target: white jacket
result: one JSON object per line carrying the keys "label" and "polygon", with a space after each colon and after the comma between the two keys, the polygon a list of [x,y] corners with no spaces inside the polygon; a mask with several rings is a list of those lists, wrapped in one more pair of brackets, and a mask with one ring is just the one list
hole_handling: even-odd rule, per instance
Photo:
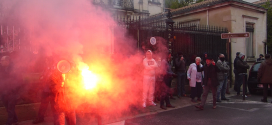
{"label": "white jacket", "polygon": [[146,76],[155,77],[155,70],[158,66],[155,60],[153,59],[149,59],[145,58],[143,61],[144,69],[143,75]]}
{"label": "white jacket", "polygon": [[[192,80],[189,81],[190,87],[196,87],[196,82],[202,82],[202,74],[204,73],[200,72],[197,72],[197,67],[196,63],[194,63],[190,64],[190,65],[187,72],[187,79],[191,78],[190,79]],[[200,68],[201,67],[204,65],[200,64]]]}

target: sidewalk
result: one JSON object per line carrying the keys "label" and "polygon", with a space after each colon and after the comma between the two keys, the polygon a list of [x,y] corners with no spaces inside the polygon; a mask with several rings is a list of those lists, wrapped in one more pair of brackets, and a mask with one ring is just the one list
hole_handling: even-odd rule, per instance
{"label": "sidewalk", "polygon": [[[191,102],[191,98],[187,97],[183,97],[180,99],[176,98],[176,100],[170,99],[171,104],[175,106],[177,108],[169,108],[166,110],[161,109],[158,102],[156,106],[149,106],[145,108],[139,107],[135,107],[128,111],[121,114],[124,114],[120,117],[110,116],[102,116],[102,122],[103,124],[116,125],[120,125],[124,124],[126,119],[129,119],[157,113],[164,112],[171,110],[173,110],[184,107],[196,105],[198,103],[193,103]],[[32,121],[35,117],[36,114],[38,110],[39,104],[35,103],[36,104],[18,105],[16,107],[16,112],[18,115],[18,119],[20,120],[19,125],[32,125]],[[88,114],[84,116],[77,116],[77,124],[80,125],[96,125],[97,123],[96,119],[93,114]],[[52,109],[48,108],[47,112],[47,117],[45,118],[45,122],[38,124],[39,125],[53,125],[53,117],[49,114],[51,114],[51,110]],[[4,123],[6,119],[6,113],[3,107],[1,107],[0,110],[0,124]],[[207,101],[211,101],[212,99],[212,93],[209,93],[209,95]],[[28,117],[26,116],[31,117],[33,118],[25,118],[23,117]],[[233,94],[229,95],[226,96],[232,96]],[[130,112],[134,111],[133,112],[133,113]]]}

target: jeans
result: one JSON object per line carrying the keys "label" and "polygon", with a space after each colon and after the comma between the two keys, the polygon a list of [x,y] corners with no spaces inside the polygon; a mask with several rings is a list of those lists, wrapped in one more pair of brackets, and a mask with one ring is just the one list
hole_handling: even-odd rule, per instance
{"label": "jeans", "polygon": [[225,96],[227,85],[227,74],[224,74],[223,78],[225,79],[218,81],[219,83],[219,85],[217,89],[217,100],[220,100],[220,92],[221,94],[221,99],[225,99],[226,97]]}
{"label": "jeans", "polygon": [[202,92],[202,87],[201,82],[196,82],[196,87],[191,87],[191,97],[190,95],[191,99],[194,99],[196,96],[199,100],[200,99]]}
{"label": "jeans", "polygon": [[245,78],[245,93],[247,93],[247,74],[238,74],[238,77],[235,89],[237,93],[237,95],[239,95],[241,90],[241,87],[243,84]]}
{"label": "jeans", "polygon": [[240,84],[238,82],[239,80],[239,76],[235,68],[234,70],[235,78],[234,89],[237,93],[238,92],[237,88],[239,87],[236,87]]}
{"label": "jeans", "polygon": [[1,98],[2,102],[3,100],[4,107],[5,107],[8,114],[8,118],[6,124],[9,125],[13,124],[14,123],[18,122],[18,119],[15,111],[15,107],[17,100],[18,97],[17,94],[11,93],[7,94],[3,94]]}
{"label": "jeans", "polygon": [[185,80],[186,74],[184,73],[178,72],[177,75],[177,96],[179,96],[180,98],[180,96],[185,94]]}

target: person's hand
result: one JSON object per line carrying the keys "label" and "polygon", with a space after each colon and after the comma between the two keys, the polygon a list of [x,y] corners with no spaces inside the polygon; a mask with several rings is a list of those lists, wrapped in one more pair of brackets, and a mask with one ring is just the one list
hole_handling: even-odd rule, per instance
{"label": "person's hand", "polygon": [[215,62],[213,60],[212,65],[215,65]]}

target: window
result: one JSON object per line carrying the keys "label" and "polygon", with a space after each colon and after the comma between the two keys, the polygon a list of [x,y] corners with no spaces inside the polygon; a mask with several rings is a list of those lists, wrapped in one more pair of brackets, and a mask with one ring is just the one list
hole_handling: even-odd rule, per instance
{"label": "window", "polygon": [[254,46],[253,42],[254,42],[253,38],[254,32],[254,23],[246,23],[246,32],[249,32],[250,33],[250,37],[248,38],[246,38],[246,52],[248,53],[246,53],[248,58],[254,58]]}

